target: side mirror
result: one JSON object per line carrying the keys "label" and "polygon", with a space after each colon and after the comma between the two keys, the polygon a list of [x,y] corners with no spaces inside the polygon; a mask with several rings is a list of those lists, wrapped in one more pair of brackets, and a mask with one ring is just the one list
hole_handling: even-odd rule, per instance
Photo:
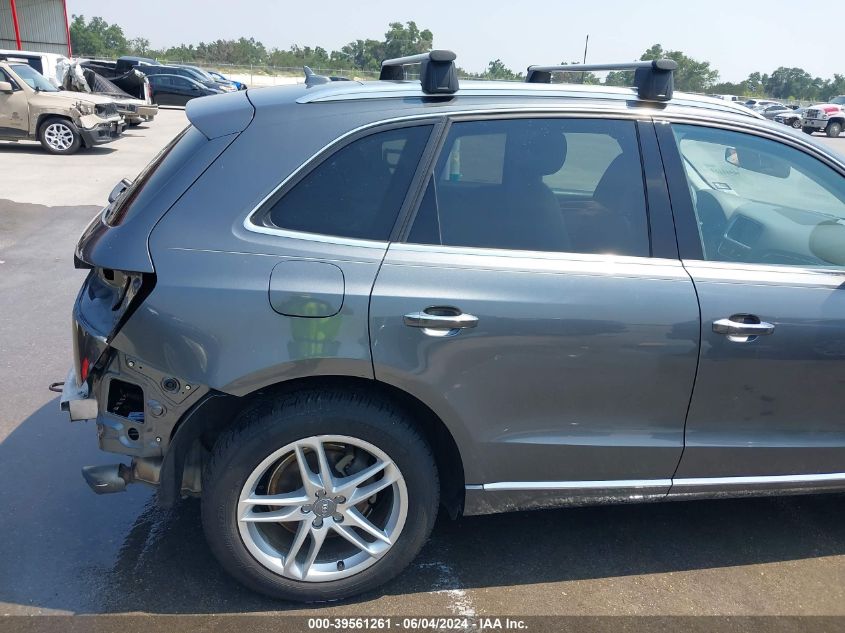
{"label": "side mirror", "polygon": [[791,166],[786,162],[781,159],[769,154],[743,148],[726,147],[724,157],[725,162],[735,167],[778,178],[788,178],[791,172]]}
{"label": "side mirror", "polygon": [[13,91],[12,85],[10,82],[6,81],[0,81],[0,92],[5,93],[12,93]]}

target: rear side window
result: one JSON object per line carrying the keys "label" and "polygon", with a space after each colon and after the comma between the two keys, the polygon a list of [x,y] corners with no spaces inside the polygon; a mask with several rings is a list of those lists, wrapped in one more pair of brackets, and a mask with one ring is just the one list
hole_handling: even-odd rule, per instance
{"label": "rear side window", "polygon": [[635,124],[630,121],[593,119],[545,118],[459,122],[452,125],[409,235],[410,242],[451,246],[640,256],[650,256],[650,245],[645,193]]}
{"label": "rear side window", "polygon": [[385,241],[389,237],[432,129],[431,124],[381,131],[351,142],[321,162],[271,207],[264,221],[265,225],[290,230],[352,238]]}

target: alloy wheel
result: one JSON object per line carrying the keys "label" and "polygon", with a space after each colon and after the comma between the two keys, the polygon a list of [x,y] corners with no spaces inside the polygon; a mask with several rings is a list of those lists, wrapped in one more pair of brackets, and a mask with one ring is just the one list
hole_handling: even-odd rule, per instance
{"label": "alloy wheel", "polygon": [[396,542],[405,524],[408,506],[407,488],[401,473],[389,456],[372,444],[350,436],[314,436],[293,442],[272,453],[253,470],[243,486],[238,503],[238,529],[245,546],[256,560],[270,571],[292,579],[310,582],[333,581],[361,572],[384,556]]}
{"label": "alloy wheel", "polygon": [[67,151],[73,145],[74,139],[74,133],[67,125],[60,123],[52,123],[44,129],[44,138],[47,144],[53,149],[60,152]]}

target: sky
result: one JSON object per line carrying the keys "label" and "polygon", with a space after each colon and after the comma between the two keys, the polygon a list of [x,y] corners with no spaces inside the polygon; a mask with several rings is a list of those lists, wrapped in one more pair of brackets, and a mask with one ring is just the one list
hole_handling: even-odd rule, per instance
{"label": "sky", "polygon": [[277,0],[145,0],[141,3],[118,0],[67,0],[69,14],[98,16],[120,25],[128,37],[146,37],[154,48],[251,36],[269,48],[287,48],[293,44],[319,46],[332,51],[355,39],[382,39],[389,22],[414,20],[420,28],[428,28],[434,33],[434,47],[456,51],[458,65],[470,71],[482,71],[490,60],[500,59],[513,70],[523,70],[530,64],[551,64],[582,59],[585,39],[589,33],[588,63],[604,63],[637,59],[651,44],[660,43],[667,50],[680,50],[694,59],[710,61],[723,81],[742,81],[753,71],[770,72],[780,66],[799,67],[824,79],[845,71],[841,54],[845,25],[840,19],[809,19],[802,14],[803,3],[792,0],[741,1],[709,0],[582,0],[575,2],[560,0],[438,0],[410,1],[366,0],[360,1],[316,0],[294,3]]}

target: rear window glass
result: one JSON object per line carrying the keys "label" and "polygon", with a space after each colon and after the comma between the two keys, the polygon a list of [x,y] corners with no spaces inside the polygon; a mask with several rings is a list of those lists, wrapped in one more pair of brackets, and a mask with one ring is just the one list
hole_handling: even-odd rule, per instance
{"label": "rear window glass", "polygon": [[266,225],[290,230],[360,239],[388,240],[432,128],[431,124],[389,130],[378,132],[351,142],[327,158],[308,174],[271,207],[264,221]]}
{"label": "rear window glass", "polygon": [[207,139],[204,135],[192,126],[188,126],[157,154],[153,159],[140,173],[118,199],[113,202],[104,212],[103,221],[110,226],[119,225],[143,206],[145,199],[153,196],[173,176]]}

